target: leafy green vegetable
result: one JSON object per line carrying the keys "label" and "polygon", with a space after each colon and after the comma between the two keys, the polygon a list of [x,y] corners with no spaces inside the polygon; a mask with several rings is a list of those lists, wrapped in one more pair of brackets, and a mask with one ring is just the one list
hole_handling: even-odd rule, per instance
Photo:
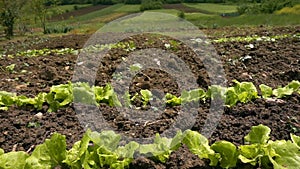
{"label": "leafy green vegetable", "polygon": [[21,169],[25,168],[26,163],[25,161],[29,156],[28,154],[22,151],[16,152],[14,152],[4,153],[2,149],[0,150],[2,150],[0,154],[0,168],[3,169]]}
{"label": "leafy green vegetable", "polygon": [[120,107],[122,106],[118,98],[111,85],[109,84],[108,84],[104,87],[100,87],[96,86],[94,87],[94,91],[97,103],[106,103],[111,106],[116,106]]}
{"label": "leafy green vegetable", "polygon": [[281,140],[279,141],[274,141],[276,142],[270,141],[270,143],[269,144],[276,154],[273,158],[269,158],[272,163],[274,167],[274,169],[282,169],[286,168],[291,169],[295,169],[299,168],[300,164],[300,148],[295,144],[294,144],[290,141]]}
{"label": "leafy green vegetable", "polygon": [[226,98],[225,94],[227,90],[226,88],[221,86],[216,85],[212,85],[208,87],[207,97],[212,99],[213,100],[217,99],[226,100]]}
{"label": "leafy green vegetable", "polygon": [[63,160],[65,160],[66,156],[66,141],[65,136],[63,136],[57,133],[54,133],[49,140],[47,138],[43,144],[37,146],[30,157],[26,159],[26,168],[31,169],[39,168],[43,168],[47,169],[47,168],[51,169],[62,165]]}
{"label": "leafy green vegetable", "polygon": [[70,104],[73,100],[73,94],[72,85],[70,81],[68,84],[63,84],[56,86],[52,86],[49,93],[44,97],[49,105],[49,107],[48,111],[51,112],[55,111],[61,107],[66,106],[64,105]]}
{"label": "leafy green vegetable", "polygon": [[74,144],[71,150],[66,151],[66,143],[65,136],[55,133],[42,144],[37,146],[31,155],[29,155],[23,151],[4,153],[3,149],[0,149],[0,168],[6,169],[23,168],[29,169],[42,168],[49,168],[63,167],[75,169],[86,169],[103,168],[122,169],[127,168],[133,160],[135,152],[139,151],[140,154],[150,154],[154,159],[162,162],[166,162],[171,152],[178,149],[182,143],[187,145],[191,152],[197,155],[201,158],[210,159],[210,165],[214,167],[218,165],[223,168],[229,168],[236,167],[238,160],[243,163],[248,163],[261,168],[287,169],[297,169],[300,165],[300,137],[295,135],[291,134],[291,141],[281,140],[273,141],[269,140],[270,128],[262,124],[257,126],[253,126],[249,134],[245,136],[245,140],[248,144],[237,147],[233,144],[227,141],[218,141],[209,146],[207,138],[195,131],[187,130],[182,134],[180,130],[174,138],[161,137],[157,134],[153,144],[147,144],[141,145],[132,141],[123,146],[119,145],[122,136],[111,131],[103,131],[99,133],[87,130],[82,139]]}
{"label": "leafy green vegetable", "polygon": [[280,88],[278,88],[273,90],[273,95],[277,97],[278,98],[283,98],[284,96],[291,95],[294,91],[292,88],[284,87]]}
{"label": "leafy green vegetable", "polygon": [[142,154],[150,154],[154,159],[159,161],[163,163],[165,163],[169,157],[172,151],[177,150],[181,144],[182,134],[181,132],[178,132],[174,138],[172,139],[164,137],[159,137],[161,136],[157,133],[153,144],[146,144],[140,145],[139,152]]}
{"label": "leafy green vegetable", "polygon": [[[111,106],[116,106],[121,107],[122,105],[119,100],[117,95],[110,84],[108,84],[104,87],[95,86],[91,86],[87,83],[73,83],[69,82],[68,84],[63,84],[55,86],[52,86],[49,93],[39,93],[35,98],[28,98],[25,96],[16,96],[16,94],[3,91],[0,91],[0,110],[8,110],[9,107],[15,104],[19,106],[33,105],[38,110],[42,109],[43,104],[47,103],[49,106],[48,112],[53,112],[64,106],[68,105],[74,101],[92,105],[98,105],[98,103],[105,103]],[[200,100],[204,101],[209,98],[213,99],[221,99],[225,101],[225,105],[230,107],[235,105],[239,102],[245,103],[257,98],[258,98],[257,90],[252,82],[239,82],[234,79],[235,85],[228,88],[216,85],[209,86],[207,93],[201,88],[188,91],[183,90],[180,97],[167,93],[164,99],[166,103],[171,106],[176,106],[190,102],[196,102]],[[290,95],[294,92],[300,92],[300,81],[293,81],[286,86],[277,88],[273,90],[269,87],[265,85],[260,85],[263,97],[266,98],[270,97],[272,94],[278,98]],[[144,107],[152,98],[152,93],[148,90],[141,90],[141,96],[137,93],[131,97],[129,92],[125,92],[124,99],[124,106],[129,107],[131,106],[131,102],[137,98],[142,99]]]}
{"label": "leafy green vegetable", "polygon": [[244,163],[249,163],[253,165],[265,166],[269,166],[269,161],[265,159],[270,158],[274,157],[274,153],[267,143],[269,139],[269,135],[271,130],[267,126],[261,125],[257,125],[259,126],[253,126],[249,134],[244,137],[246,143],[250,143],[250,145],[242,145],[238,148],[240,148],[240,152],[239,159]]}
{"label": "leafy green vegetable", "polygon": [[87,104],[90,105],[97,105],[96,99],[95,97],[94,90],[90,87],[88,83],[77,83],[73,85],[73,88],[74,102]]}
{"label": "leafy green vegetable", "polygon": [[182,101],[182,100],[179,96],[179,98],[174,95],[173,95],[169,93],[168,92],[165,96],[165,100],[166,104],[173,106],[176,106],[181,105]]}
{"label": "leafy green vegetable", "polygon": [[151,99],[152,101],[152,97],[153,97],[151,92],[148,90],[140,90],[140,92],[142,96],[143,104],[144,106],[148,104]]}
{"label": "leafy green vegetable", "polygon": [[0,91],[0,110],[8,110],[8,106],[9,107],[15,103],[15,99],[16,95],[15,93],[11,93],[3,91]]}
{"label": "leafy green vegetable", "polygon": [[211,160],[210,163],[211,166],[216,166],[218,163],[218,159],[221,158],[217,155],[215,153],[211,148],[209,145],[207,138],[204,137],[204,136],[197,132],[189,130],[188,130],[184,132],[183,143],[188,147],[191,152],[197,155],[202,159],[203,158],[209,159]]}
{"label": "leafy green vegetable", "polygon": [[215,151],[215,152],[220,154],[220,160],[219,158],[220,164],[220,166],[223,168],[228,168],[235,167],[237,162],[238,153],[237,149],[235,145],[227,141],[218,141],[211,145],[211,149]]}
{"label": "leafy green vegetable", "polygon": [[129,91],[126,91],[123,96],[122,99],[123,97],[124,102],[124,106],[127,107],[131,107],[132,103],[131,105],[131,101]]}
{"label": "leafy green vegetable", "polygon": [[29,98],[23,95],[19,96],[16,97],[16,103],[18,106],[33,105],[37,110],[41,110],[44,102],[45,102],[45,98],[47,94],[45,93],[39,93],[36,97],[32,98]]}
{"label": "leafy green vegetable", "polygon": [[300,90],[300,82],[295,80],[293,80],[293,81],[289,83],[286,87],[292,89],[293,89],[294,93],[295,92]]}
{"label": "leafy green vegetable", "polygon": [[252,100],[253,99],[258,98],[257,90],[253,83],[249,82],[239,82],[235,80],[232,81],[236,84],[234,87],[234,89],[237,95],[240,102],[245,103]]}
{"label": "leafy green vegetable", "polygon": [[294,144],[298,146],[299,149],[300,147],[300,136],[297,136],[293,134],[290,134],[291,138],[291,140],[292,140]]}
{"label": "leafy green vegetable", "polygon": [[6,65],[6,70],[10,72],[11,73],[13,73],[15,68],[16,64],[11,64],[7,66]]}
{"label": "leafy green vegetable", "polygon": [[229,87],[226,91],[226,100],[225,104],[229,106],[233,106],[237,104],[236,103],[239,101],[239,97],[236,92],[234,87]]}
{"label": "leafy green vegetable", "polygon": [[260,91],[261,89],[262,97],[265,98],[270,98],[268,97],[272,96],[272,92],[273,92],[271,87],[267,86],[268,85],[261,84],[260,86],[259,84]]}
{"label": "leafy green vegetable", "polygon": [[293,81],[289,83],[289,84],[284,87],[280,87],[276,89],[273,90],[273,95],[277,97],[277,98],[281,98],[287,96],[287,95],[291,95],[293,92],[297,92],[300,93],[300,82],[298,81],[293,80]]}
{"label": "leafy green vegetable", "polygon": [[189,91],[183,90],[180,97],[181,99],[181,103],[186,103],[196,101],[196,102],[200,100],[200,99],[204,101],[205,101],[206,94],[204,90],[202,89],[194,89]]}
{"label": "leafy green vegetable", "polygon": [[92,131],[88,130],[87,130],[82,139],[74,144],[72,148],[66,153],[66,159],[62,162],[64,163],[71,167],[72,169],[91,168],[94,166],[95,166],[95,164],[92,159],[93,155],[93,153],[89,151],[89,144],[90,140],[89,133]]}
{"label": "leafy green vegetable", "polygon": [[255,126],[254,125],[251,129],[250,133],[247,135],[246,135],[244,139],[245,139],[246,143],[249,142],[247,143],[254,144],[266,144],[269,139],[270,132],[271,132],[270,128],[269,128],[266,126],[259,124],[261,125]]}

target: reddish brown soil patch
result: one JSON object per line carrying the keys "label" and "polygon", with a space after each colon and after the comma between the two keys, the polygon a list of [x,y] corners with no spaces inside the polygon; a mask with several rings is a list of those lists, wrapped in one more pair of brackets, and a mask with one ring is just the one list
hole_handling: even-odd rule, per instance
{"label": "reddish brown soil patch", "polygon": [[53,21],[56,21],[67,20],[71,17],[77,17],[83,15],[99,10],[103,9],[109,6],[110,5],[99,5],[95,6],[85,7],[80,9],[65,13],[55,16],[54,16],[49,20]]}
{"label": "reddish brown soil patch", "polygon": [[206,14],[214,14],[212,13],[211,12],[198,9],[186,6],[180,3],[181,4],[164,4],[163,7],[165,9],[174,9],[185,12],[186,13],[194,13],[198,12]]}

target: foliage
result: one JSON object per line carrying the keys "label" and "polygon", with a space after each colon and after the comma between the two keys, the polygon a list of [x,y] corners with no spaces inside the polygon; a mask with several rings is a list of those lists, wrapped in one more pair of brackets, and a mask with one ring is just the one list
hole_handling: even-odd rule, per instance
{"label": "foliage", "polygon": [[199,133],[195,131],[188,130],[184,132],[183,143],[184,144],[186,145],[193,154],[198,155],[199,158],[203,159],[203,158],[212,160],[211,161],[210,164],[212,166],[216,166],[218,162],[218,158],[219,158],[211,148],[209,145],[208,139]]}
{"label": "foliage", "polygon": [[69,82],[68,84],[63,84],[55,86],[52,86],[49,93],[40,93],[33,98],[29,98],[23,95],[18,96],[15,94],[2,91],[0,93],[0,110],[7,110],[11,106],[15,104],[19,106],[24,106],[31,105],[38,110],[42,109],[42,104],[48,104],[49,106],[48,112],[52,112],[56,111],[60,108],[68,105],[73,102],[79,102],[92,105],[96,105],[99,103],[105,103],[111,106],[122,106],[118,99],[113,89],[109,84],[104,87],[93,86],[91,87],[86,83],[73,83]]}
{"label": "foliage", "polygon": [[233,144],[227,141],[217,141],[210,146],[207,138],[195,131],[187,130],[183,133],[180,131],[172,138],[162,137],[157,133],[153,143],[147,144],[142,144],[132,141],[122,146],[120,144],[122,136],[110,130],[99,133],[87,130],[80,141],[76,142],[70,150],[66,150],[66,140],[65,136],[55,133],[42,144],[38,145],[30,155],[22,151],[6,153],[0,148],[0,168],[6,169],[21,168],[26,168],[30,169],[37,168],[45,168],[45,169],[65,167],[74,169],[89,168],[102,168],[123,169],[128,167],[134,158],[134,154],[138,153],[142,155],[148,155],[152,158],[163,163],[167,162],[172,151],[177,150],[183,143],[187,146],[191,152],[196,154],[200,159],[210,159],[210,166],[219,166],[223,168],[235,168],[237,163],[247,163],[260,168],[269,168],[280,169],[287,168],[291,169],[296,168],[300,165],[300,137],[295,135],[291,134],[291,140],[279,140],[273,141],[269,140],[269,135],[271,131],[267,126],[261,125],[253,126],[249,134],[245,136],[245,144],[237,147]]}
{"label": "foliage", "polygon": [[161,0],[142,0],[142,2],[140,8],[141,11],[150,10],[157,9],[161,9],[163,4]]}
{"label": "foliage", "polygon": [[178,17],[184,19],[185,17],[185,13],[183,11],[179,11],[177,14]]}
{"label": "foliage", "polygon": [[72,26],[62,25],[51,25],[53,26],[49,26],[45,28],[44,33],[45,34],[61,33],[65,33],[69,32],[74,29]]}
{"label": "foliage", "polygon": [[273,92],[271,87],[270,87],[266,85],[263,84],[259,85],[260,90],[262,94],[262,97],[265,98],[270,98],[268,97],[272,96],[272,92]]}
{"label": "foliage", "polygon": [[167,161],[172,151],[174,151],[178,149],[181,145],[181,141],[183,136],[181,131],[179,131],[174,138],[170,139],[172,138],[160,137],[159,133],[158,135],[157,133],[154,140],[154,143],[150,144],[146,144],[140,145],[139,149],[137,150],[141,153],[140,154],[150,155],[150,157],[157,161],[164,163]]}
{"label": "foliage", "polygon": [[[58,5],[59,1],[57,0],[31,0],[30,2],[29,0],[30,6],[34,15],[36,19],[41,25],[45,34],[50,32],[48,31],[47,30],[47,22],[49,18],[55,14],[59,14],[57,13],[61,12],[56,9],[58,8],[53,8]],[[50,7],[47,5],[48,3],[50,6]]]}
{"label": "foliage", "polygon": [[291,7],[297,3],[297,0],[262,0],[261,3],[247,4],[243,4],[238,7],[238,12],[241,14],[247,13],[250,14],[267,13],[272,13],[285,7]]}
{"label": "foliage", "polygon": [[275,12],[275,14],[293,14],[300,15],[300,4],[298,5],[296,5],[292,7],[285,7],[280,10]]}
{"label": "foliage", "polygon": [[284,87],[280,87],[278,88],[273,90],[272,94],[278,98],[281,98],[285,96],[290,95],[294,92],[296,92],[300,93],[300,82],[298,81],[293,80],[293,81],[289,83],[289,84]]}
{"label": "foliage", "polygon": [[[296,142],[287,141],[283,140],[273,142],[273,141],[269,140],[269,136],[271,129],[266,126],[260,125],[258,126],[254,126],[250,132],[246,137],[245,135],[245,141],[250,145],[242,145],[238,148],[240,148],[240,152],[239,159],[244,163],[248,163],[254,166],[261,166],[264,168],[269,168],[272,164],[275,169],[288,168],[297,168],[300,164],[299,157],[300,159],[300,152]],[[291,134],[292,139],[298,137]]]}
{"label": "foliage", "polygon": [[63,161],[66,157],[66,137],[57,133],[54,133],[51,137],[51,139],[46,139],[44,143],[35,147],[34,151],[32,152],[31,156],[26,159],[26,164],[25,168],[30,169],[40,168],[51,169],[60,166],[62,166]]}
{"label": "foliage", "polygon": [[[49,104],[48,112],[52,112],[73,102],[78,102],[91,105],[98,105],[98,103],[105,103],[111,106],[116,106],[121,107],[122,105],[118,98],[118,97],[111,85],[109,84],[103,87],[95,86],[91,86],[87,83],[73,83],[69,82],[68,84],[63,84],[51,87],[49,93],[40,93],[32,99],[22,95],[18,96],[14,93],[4,92],[6,91],[0,91],[0,110],[6,110],[13,105],[22,106],[31,105],[38,110],[42,109],[42,104]],[[237,102],[246,103],[254,99],[259,98],[257,90],[252,82],[239,82],[234,80],[235,85],[228,88],[216,85],[209,86],[207,92],[200,88],[187,91],[183,90],[180,97],[167,93],[164,98],[166,105],[175,106],[192,102],[206,101],[208,99],[220,99],[224,101],[225,105],[230,107],[236,105]],[[300,82],[294,80],[284,87],[280,87],[273,89],[265,85],[260,85],[260,89],[262,94],[262,97],[266,99],[275,96],[276,98],[280,98],[291,95],[295,92],[300,93]],[[143,102],[143,106],[147,105],[152,99],[152,93],[148,90],[141,90],[141,97],[137,93],[133,96],[129,96],[129,91],[125,92],[124,99],[125,101],[123,106],[130,107],[133,100],[140,98]]]}
{"label": "foliage", "polygon": [[22,16],[22,12],[21,11],[24,6],[26,2],[26,0],[17,0],[13,1],[9,0],[1,0],[0,3],[0,23],[4,28],[6,38],[10,39],[14,34],[14,27],[16,19],[17,19]]}

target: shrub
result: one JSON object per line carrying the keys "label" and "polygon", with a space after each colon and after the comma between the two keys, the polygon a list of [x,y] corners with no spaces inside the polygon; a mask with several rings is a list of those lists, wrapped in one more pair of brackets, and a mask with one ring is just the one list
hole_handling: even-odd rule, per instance
{"label": "shrub", "polygon": [[300,12],[300,4],[298,5],[293,6],[295,7],[287,7],[283,8],[280,10],[275,12],[275,14],[298,14],[299,16]]}
{"label": "shrub", "polygon": [[140,8],[141,11],[150,10],[157,9],[161,9],[163,4],[162,1],[158,0],[143,0]]}
{"label": "shrub", "polygon": [[74,10],[78,10],[80,8],[76,5],[73,6]]}
{"label": "shrub", "polygon": [[245,5],[243,3],[242,5],[238,7],[238,11],[240,14],[247,13],[253,14],[264,13],[273,13],[276,11],[281,9],[285,7],[291,7],[295,4],[297,0],[264,0],[260,2],[262,3],[257,3]]}
{"label": "shrub", "polygon": [[74,29],[74,28],[70,26],[60,25],[54,25],[56,26],[51,26],[46,28],[44,32],[44,34],[60,33],[66,33]]}
{"label": "shrub", "polygon": [[181,11],[177,13],[177,16],[180,18],[184,19],[185,17],[185,13],[182,11]]}

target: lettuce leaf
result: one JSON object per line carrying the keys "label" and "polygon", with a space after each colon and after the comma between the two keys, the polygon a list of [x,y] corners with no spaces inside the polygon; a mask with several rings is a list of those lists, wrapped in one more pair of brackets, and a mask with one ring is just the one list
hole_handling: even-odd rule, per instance
{"label": "lettuce leaf", "polygon": [[260,166],[269,166],[269,162],[268,158],[272,158],[274,155],[274,153],[267,143],[269,139],[270,129],[269,127],[263,125],[259,125],[257,126],[253,126],[250,131],[249,134],[244,137],[245,143],[250,143],[250,145],[243,145],[239,146],[239,150],[240,154],[238,157],[243,163],[249,163],[254,166],[258,164]]}
{"label": "lettuce leaf", "polygon": [[4,152],[1,148],[0,151],[0,168],[3,169],[25,169],[26,161],[26,160],[29,156],[28,154],[22,151],[17,152],[13,152],[5,153],[4,155]]}
{"label": "lettuce leaf", "polygon": [[172,151],[177,150],[181,144],[182,137],[182,133],[179,131],[173,139],[164,137],[159,137],[161,136],[157,133],[153,144],[146,144],[140,145],[139,150],[140,153],[143,154],[150,154],[154,159],[159,161],[163,163],[165,163],[169,157]]}
{"label": "lettuce leaf", "polygon": [[73,146],[69,151],[67,151],[65,160],[62,162],[64,163],[71,167],[73,169],[78,169],[85,168],[89,169],[98,167],[99,168],[95,162],[95,153],[93,152],[94,150],[93,148],[89,147],[90,140],[89,133],[92,132],[88,129],[81,140],[81,141],[76,142]]}
{"label": "lettuce leaf", "polygon": [[212,166],[216,166],[220,157],[217,155],[215,153],[211,148],[209,145],[207,138],[204,137],[204,136],[197,132],[196,131],[186,130],[184,133],[183,142],[189,149],[192,153],[198,155],[199,158],[203,159],[203,158],[212,160],[210,161],[210,165]]}
{"label": "lettuce leaf", "polygon": [[30,169],[41,168],[49,169],[54,168],[58,166],[61,166],[66,157],[66,141],[65,136],[61,135],[57,133],[54,133],[51,137],[50,139],[46,139],[44,143],[40,145],[37,146],[30,157],[26,159],[26,168]]}
{"label": "lettuce leaf", "polygon": [[276,153],[276,156],[270,159],[274,167],[274,169],[282,169],[286,168],[291,169],[298,169],[300,165],[300,150],[298,146],[290,141],[281,140],[279,141],[274,141],[276,142],[270,141],[270,143],[269,143],[272,148]]}
{"label": "lettuce leaf", "polygon": [[261,124],[257,126],[253,126],[250,131],[249,134],[244,137],[245,141],[250,143],[251,144],[266,144],[269,139],[269,137],[271,130],[270,128]]}
{"label": "lettuce leaf", "polygon": [[299,149],[300,147],[300,136],[297,136],[293,134],[290,134],[291,138],[291,140],[292,140],[294,144],[298,146]]}
{"label": "lettuce leaf", "polygon": [[272,96],[272,92],[273,92],[271,87],[270,87],[266,85],[262,84],[260,85],[259,86],[260,90],[262,94],[263,99],[264,98],[268,98]]}
{"label": "lettuce leaf", "polygon": [[227,141],[218,141],[211,145],[211,149],[215,151],[215,152],[220,154],[220,161],[219,159],[220,165],[223,169],[224,168],[228,169],[229,168],[235,167],[237,162],[238,153],[237,149],[235,145]]}

